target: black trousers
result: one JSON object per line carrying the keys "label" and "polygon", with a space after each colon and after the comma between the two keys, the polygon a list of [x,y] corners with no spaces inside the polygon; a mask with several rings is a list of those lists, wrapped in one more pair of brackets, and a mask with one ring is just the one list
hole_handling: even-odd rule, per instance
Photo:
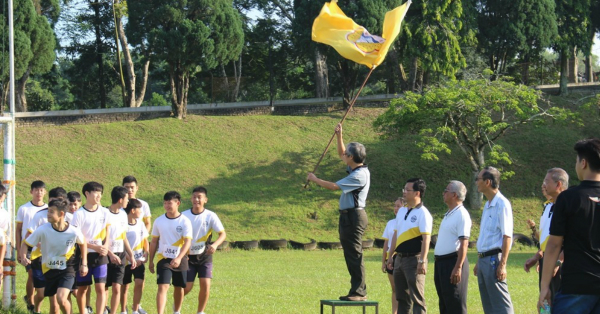
{"label": "black trousers", "polygon": [[440,314],[451,313],[451,314],[458,313],[467,314],[467,296],[469,276],[469,264],[467,259],[464,261],[461,274],[461,280],[457,285],[452,284],[450,280],[452,272],[456,264],[458,256],[453,256],[448,258],[438,259],[436,258],[434,270],[434,280],[439,300],[439,304]]}
{"label": "black trousers", "polygon": [[355,295],[366,296],[365,269],[363,261],[362,238],[368,223],[367,216],[365,210],[348,209],[346,213],[340,213],[339,222],[339,232],[340,240],[343,250],[347,268],[351,278],[351,287],[349,291],[349,295]]}
{"label": "black trousers", "polygon": [[[551,304],[553,304],[555,295],[558,291],[560,287],[561,283],[561,277],[562,267],[560,267],[556,275],[552,278],[549,286],[551,295]],[[543,258],[539,260],[539,278],[538,280],[539,284],[539,288],[541,288],[541,279],[543,271],[543,266],[544,260]]]}

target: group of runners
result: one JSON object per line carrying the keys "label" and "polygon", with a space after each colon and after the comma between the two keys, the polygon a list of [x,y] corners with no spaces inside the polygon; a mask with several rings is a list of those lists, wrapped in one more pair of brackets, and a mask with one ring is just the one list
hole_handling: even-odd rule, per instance
{"label": "group of runners", "polygon": [[[26,267],[28,276],[25,299],[29,313],[40,313],[43,300],[47,297],[49,301],[49,313],[74,313],[71,295],[75,297],[80,314],[94,314],[90,301],[91,294],[95,291],[95,313],[147,314],[140,304],[144,288],[146,266],[151,273],[156,273],[158,287],[156,301],[157,313],[164,314],[169,286],[173,284],[173,313],[179,314],[185,296],[193,289],[195,278],[199,278],[198,313],[204,314],[209,297],[212,274],[212,255],[227,236],[218,215],[204,207],[208,200],[206,188],[200,186],[193,189],[191,196],[192,208],[180,213],[181,195],[175,191],[167,192],[162,199],[165,212],[152,223],[152,215],[148,203],[136,197],[139,187],[135,176],[125,176],[121,184],[111,190],[111,205],[107,207],[100,205],[105,188],[99,182],[87,182],[82,189],[85,204],[77,191],[67,192],[62,186],[48,190],[48,203],[44,202],[47,187],[43,181],[34,181],[31,185],[31,201],[18,208],[15,231],[18,262]],[[0,258],[4,257],[10,221],[6,210],[0,209]],[[134,286],[132,307],[128,309],[128,291],[132,281]],[[6,196],[6,190],[0,186],[0,204]]]}

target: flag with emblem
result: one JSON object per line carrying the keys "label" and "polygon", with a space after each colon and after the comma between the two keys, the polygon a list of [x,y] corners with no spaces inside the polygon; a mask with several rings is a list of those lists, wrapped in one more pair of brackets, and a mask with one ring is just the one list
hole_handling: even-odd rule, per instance
{"label": "flag with emblem", "polygon": [[370,34],[367,29],[357,24],[351,19],[345,15],[334,0],[325,4],[322,9],[318,17],[314,21],[312,29],[312,40],[332,46],[341,55],[345,58],[372,68],[380,65],[383,61],[391,45],[399,33],[402,21],[411,3],[410,0],[391,11],[387,12],[384,19],[382,37]]}

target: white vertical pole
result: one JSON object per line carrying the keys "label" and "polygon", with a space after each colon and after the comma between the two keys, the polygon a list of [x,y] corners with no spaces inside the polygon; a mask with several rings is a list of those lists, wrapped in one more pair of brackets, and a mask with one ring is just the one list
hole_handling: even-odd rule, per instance
{"label": "white vertical pole", "polygon": [[13,0],[8,0],[9,47],[9,97],[10,115],[11,121],[4,125],[4,179],[3,183],[7,186],[7,204],[6,209],[9,213],[10,221],[10,243],[7,247],[5,258],[3,262],[4,277],[3,287],[2,302],[5,309],[16,304],[16,287],[15,268],[16,264],[14,243],[15,243],[15,163],[14,131],[15,129],[14,120],[14,92],[15,88],[14,84],[15,80],[14,67],[14,33]]}

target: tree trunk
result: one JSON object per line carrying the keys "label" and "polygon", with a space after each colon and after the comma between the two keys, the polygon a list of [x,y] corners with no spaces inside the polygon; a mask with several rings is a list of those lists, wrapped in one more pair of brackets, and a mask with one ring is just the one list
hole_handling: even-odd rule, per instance
{"label": "tree trunk", "polygon": [[96,40],[95,38],[96,50],[96,60],[98,68],[98,82],[99,86],[100,100],[101,108],[106,108],[106,93],[104,83],[103,51],[102,36],[100,28],[101,23],[100,8],[101,3],[97,0],[94,3],[90,3],[94,11],[95,22],[94,25]]}
{"label": "tree trunk", "polygon": [[559,91],[559,95],[563,96],[567,96],[569,94],[568,89],[568,79],[569,81],[568,74],[569,69],[568,62],[569,55],[563,50],[560,54],[560,78],[559,85],[560,83]]}
{"label": "tree trunk", "polygon": [[575,47],[571,52],[572,54],[570,55],[573,57],[569,59],[568,66],[568,72],[569,78],[568,82],[571,83],[578,83],[578,68],[577,51]]}
{"label": "tree trunk", "polygon": [[522,67],[521,71],[522,79],[522,84],[527,86],[529,83],[529,69],[530,55],[529,53],[524,55],[523,62],[521,66]]}
{"label": "tree trunk", "polygon": [[395,49],[390,49],[387,56],[387,63],[388,61],[387,70],[388,68],[387,75],[387,89],[386,94],[396,94],[397,90],[397,79],[400,75],[398,72],[399,68],[398,57],[397,53]]}
{"label": "tree trunk", "polygon": [[126,92],[126,96],[124,106],[127,107],[136,107],[136,79],[133,62],[131,56],[126,36],[123,27],[122,18],[118,17],[115,17],[115,22],[121,48],[123,52],[123,61],[125,64],[126,80],[125,84]]}
{"label": "tree trunk", "polygon": [[409,91],[417,92],[417,87],[416,85],[417,83],[418,61],[419,61],[418,57],[413,57],[411,61],[411,66],[409,76]]}
{"label": "tree trunk", "polygon": [[350,66],[348,61],[344,59],[344,60],[340,61],[339,66],[340,75],[342,79],[343,95],[343,108],[346,109],[350,106],[351,98],[350,94],[351,88],[350,84],[352,79],[351,80]]}
{"label": "tree trunk", "polygon": [[21,78],[15,81],[15,112],[27,112],[28,110],[27,106],[26,91],[26,85],[31,72],[31,68],[28,68]]}
{"label": "tree trunk", "polygon": [[172,107],[173,115],[179,119],[184,119],[187,115],[187,96],[189,88],[189,73],[181,69],[178,64],[174,65],[170,64],[169,69],[170,82],[172,98]]}
{"label": "tree trunk", "polygon": [[318,49],[314,47],[315,67],[315,98],[329,98],[328,79],[328,70],[326,60],[326,56],[320,53]]}
{"label": "tree trunk", "polygon": [[142,80],[138,95],[136,97],[135,107],[140,107],[142,103],[145,96],[149,74],[149,68],[150,60],[149,56],[146,56],[142,72]]}
{"label": "tree trunk", "polygon": [[591,54],[585,58],[585,78],[587,82],[591,82],[590,83],[594,81],[593,72],[593,63]]}
{"label": "tree trunk", "polygon": [[[273,108],[273,103],[275,92],[274,71],[273,66],[273,62],[268,62],[269,66],[269,100],[271,108]],[[269,60],[272,60],[272,46],[270,42],[269,45],[268,56]]]}
{"label": "tree trunk", "polygon": [[242,73],[242,55],[241,53],[237,62],[238,62],[236,65],[236,61],[233,61],[234,73],[234,77],[236,81],[235,84],[234,91],[233,91],[231,100],[235,102],[237,100],[239,93],[241,81]]}
{"label": "tree trunk", "polygon": [[469,208],[472,211],[479,211],[481,208],[483,198],[483,194],[478,191],[477,183],[476,179],[480,171],[472,171],[472,175],[470,184],[471,186],[469,190],[468,196],[468,200]]}
{"label": "tree trunk", "polygon": [[221,64],[220,66],[222,75],[223,77],[223,81],[225,88],[226,91],[224,99],[228,100],[230,97],[230,88],[228,79],[226,71],[224,65]]}

